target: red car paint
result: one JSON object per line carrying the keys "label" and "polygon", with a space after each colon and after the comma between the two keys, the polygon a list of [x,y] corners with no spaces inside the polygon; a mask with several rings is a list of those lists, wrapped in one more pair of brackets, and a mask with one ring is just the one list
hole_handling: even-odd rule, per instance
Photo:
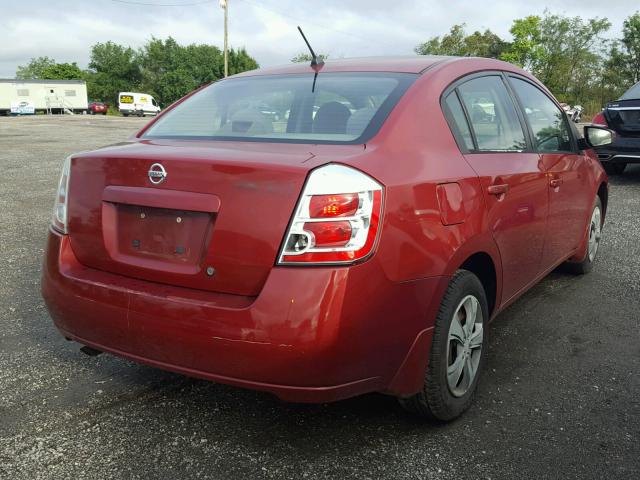
{"label": "red car paint", "polygon": [[[513,65],[489,59],[413,57],[405,58],[345,60],[325,63],[321,72],[403,72],[421,74],[396,105],[376,135],[364,145],[344,145],[141,139],[148,126],[128,142],[71,157],[68,236],[50,229],[43,272],[42,292],[56,325],[65,337],[104,351],[169,370],[239,386],[269,391],[286,400],[312,402],[333,401],[374,390],[407,397],[421,389],[428,361],[435,316],[450,277],[471,259],[481,258],[492,266],[486,276],[496,275],[487,287],[492,318],[564,260],[584,257],[588,222],[594,197],[607,186],[607,178],[591,150],[572,154],[506,153],[461,153],[441,108],[441,95],[453,81],[482,70],[512,72],[541,84]],[[285,233],[309,172],[328,163],[346,164],[365,173],[384,186],[380,227],[373,254],[361,262],[346,266],[277,265],[277,259]],[[137,255],[134,246],[121,242],[121,231],[135,228],[145,240],[159,242],[154,255]],[[296,65],[245,73],[239,76],[314,73],[308,66]],[[162,185],[153,185],[146,174],[153,163],[161,163],[169,173]],[[180,238],[172,226],[182,210],[190,233]],[[134,222],[152,206],[153,228],[143,229]],[[176,260],[170,247],[181,241],[188,254]],[[152,237],[159,227],[168,231],[167,238]],[[168,108],[149,124],[167,115]],[[203,274],[210,265],[216,274]]]}
{"label": "red car paint", "polygon": [[88,106],[89,113],[94,114],[101,114],[106,115],[108,111],[108,105],[104,103],[100,102],[91,102]]}

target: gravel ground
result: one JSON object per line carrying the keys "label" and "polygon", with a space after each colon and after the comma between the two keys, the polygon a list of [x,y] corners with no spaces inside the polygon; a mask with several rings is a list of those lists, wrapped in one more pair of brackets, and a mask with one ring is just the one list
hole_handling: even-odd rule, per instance
{"label": "gravel ground", "polygon": [[580,279],[555,271],[492,323],[488,372],[482,380],[474,406],[459,421],[443,426],[424,425],[403,412],[394,399],[375,394],[327,405],[288,405],[267,394],[247,391],[171,374],[106,355],[91,358],[79,352],[78,345],[64,341],[53,326],[39,294],[40,265],[52,201],[62,160],[68,154],[125,139],[144,123],[141,119],[73,117],[0,118],[0,226],[0,246],[3,260],[0,281],[0,479],[81,478],[86,479],[211,478],[269,478],[556,479],[640,479],[640,237],[640,166],[630,168],[624,176],[612,179],[610,211],[595,272]]}

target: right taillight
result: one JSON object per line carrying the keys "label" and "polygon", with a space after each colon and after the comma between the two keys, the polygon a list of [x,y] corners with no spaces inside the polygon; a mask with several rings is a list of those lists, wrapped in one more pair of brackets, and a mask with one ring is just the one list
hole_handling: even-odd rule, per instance
{"label": "right taillight", "polygon": [[295,211],[279,257],[278,264],[340,264],[351,263],[365,258],[373,251],[379,230],[381,214],[383,187],[369,176],[353,168],[336,164],[329,164],[311,172]]}
{"label": "right taillight", "polygon": [[70,165],[71,161],[70,157],[67,157],[63,165],[59,181],[54,204],[52,219],[52,227],[63,234],[68,234],[68,213],[67,209],[68,201],[68,193],[70,174]]}
{"label": "right taillight", "polygon": [[598,125],[608,127],[608,125],[606,119],[604,115],[604,112],[600,112],[594,116],[591,123],[594,125]]}

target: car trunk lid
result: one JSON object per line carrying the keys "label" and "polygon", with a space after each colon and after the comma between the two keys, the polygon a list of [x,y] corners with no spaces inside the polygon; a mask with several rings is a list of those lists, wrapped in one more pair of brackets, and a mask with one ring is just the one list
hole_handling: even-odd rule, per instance
{"label": "car trunk lid", "polygon": [[629,100],[619,100],[608,104],[605,110],[606,119],[609,127],[616,131],[627,133],[635,133],[640,135],[640,99],[631,99]]}
{"label": "car trunk lid", "polygon": [[[191,288],[249,296],[257,295],[275,262],[285,231],[309,170],[334,159],[343,159],[363,151],[361,145],[311,145],[163,140],[159,141],[133,141],[73,157],[69,196],[69,233],[73,250],[79,261],[85,266],[146,280]],[[161,178],[161,168],[167,177]]]}

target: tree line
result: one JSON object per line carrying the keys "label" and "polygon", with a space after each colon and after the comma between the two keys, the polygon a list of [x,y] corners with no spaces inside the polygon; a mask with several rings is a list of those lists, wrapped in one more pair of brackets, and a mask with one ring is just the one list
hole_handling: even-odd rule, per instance
{"label": "tree line", "polygon": [[[119,91],[139,91],[153,95],[162,106],[166,106],[202,85],[224,77],[224,61],[223,52],[215,46],[203,44],[180,45],[171,36],[164,40],[152,38],[142,48],[136,49],[109,41],[104,43],[97,43],[91,47],[90,60],[87,69],[82,69],[75,63],[59,63],[48,57],[32,58],[28,64],[18,67],[16,74],[17,79],[77,79],[86,81],[88,94],[91,100],[115,104]],[[259,64],[243,48],[237,49],[231,48],[228,53],[229,61],[229,75],[257,68]]]}
{"label": "tree line", "polygon": [[611,24],[607,18],[585,19],[554,14],[546,10],[543,16],[534,15],[514,20],[510,29],[512,40],[503,39],[488,29],[467,34],[464,24],[453,25],[447,34],[433,37],[415,48],[416,53],[422,54],[489,57],[503,60],[519,66],[530,72],[545,84],[561,102],[581,105],[591,114],[598,112],[606,102],[616,99],[631,86],[640,80],[640,11],[624,20],[621,38],[605,38],[605,34],[610,30]]}
{"label": "tree line", "polygon": [[[467,32],[464,24],[453,25],[447,34],[433,37],[414,48],[417,54],[491,57],[513,63],[527,70],[537,77],[563,102],[582,105],[588,113],[595,113],[607,102],[617,98],[632,85],[640,80],[640,11],[625,19],[620,38],[604,38],[612,24],[605,18],[586,19],[555,14],[546,11],[542,16],[534,15],[514,20],[510,29],[512,40],[505,40],[490,30]],[[180,45],[171,37],[164,40],[153,38],[140,48],[136,49],[109,41],[92,45],[88,68],[83,70],[75,63],[57,63],[49,57],[39,57],[18,68],[16,75],[17,79],[81,79],[86,81],[89,99],[114,103],[119,91],[141,91],[152,94],[164,107],[202,85],[223,77],[223,53],[216,46],[201,44]],[[243,48],[229,51],[229,74],[258,68],[258,63]],[[290,60],[304,63],[312,58],[303,52]]]}

